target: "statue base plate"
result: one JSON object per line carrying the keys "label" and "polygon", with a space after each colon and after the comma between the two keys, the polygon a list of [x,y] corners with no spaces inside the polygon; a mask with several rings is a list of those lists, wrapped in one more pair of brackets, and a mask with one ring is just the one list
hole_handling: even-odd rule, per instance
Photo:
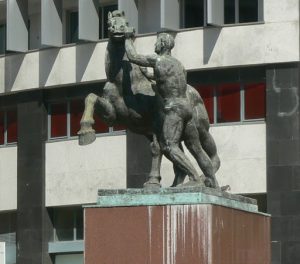
{"label": "statue base plate", "polygon": [[207,188],[189,188],[178,189],[168,188],[159,190],[128,189],[124,190],[100,190],[97,205],[84,207],[85,221],[85,264],[105,263],[110,264],[120,263],[125,264],[141,263],[156,264],[183,264],[190,263],[213,264],[221,263],[240,264],[270,264],[270,216],[257,212],[257,207],[254,200],[239,196],[232,195]]}

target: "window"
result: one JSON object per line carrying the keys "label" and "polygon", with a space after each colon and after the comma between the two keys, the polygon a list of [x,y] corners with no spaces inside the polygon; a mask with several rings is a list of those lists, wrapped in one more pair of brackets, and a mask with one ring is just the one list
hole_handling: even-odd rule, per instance
{"label": "window", "polygon": [[263,1],[261,0],[224,0],[224,24],[243,23],[255,22],[263,20],[260,16],[261,12],[262,14],[262,9]]}
{"label": "window", "polygon": [[11,109],[4,111],[0,112],[0,145],[2,145],[13,144],[17,142],[18,135],[17,134],[17,110],[15,109]]}
{"label": "window", "polygon": [[118,9],[118,5],[117,4],[113,5],[103,6],[99,8],[99,39],[108,38],[108,27],[107,23],[108,17],[108,13]]}
{"label": "window", "polygon": [[79,40],[78,36],[79,32],[79,24],[78,11],[71,11],[67,13],[67,27],[68,25],[67,34],[67,39],[66,43],[77,43]]}
{"label": "window", "polygon": [[16,263],[16,250],[17,252],[16,245],[16,213],[14,212],[1,212],[0,215],[0,224],[1,222],[0,229],[0,242],[5,242],[6,263],[4,260],[4,263],[11,264]]}
{"label": "window", "polygon": [[265,83],[260,83],[256,84],[246,84],[245,87],[245,119],[257,119],[261,118],[265,116],[265,103],[266,97],[265,93],[266,87]]}
{"label": "window", "polygon": [[203,27],[204,25],[204,19],[205,15],[204,8],[204,1],[202,0],[182,0],[181,3],[181,26],[182,28]]}
{"label": "window", "polygon": [[265,113],[266,87],[265,83],[228,83],[230,84],[207,85],[205,86],[201,85],[195,86],[202,98],[206,107],[211,125],[212,124],[234,122],[241,122],[265,119]]}
{"label": "window", "polygon": [[[224,24],[245,23],[262,21],[262,10],[263,0],[224,0]],[[181,0],[181,28],[203,27],[207,25],[206,18],[207,17],[206,10],[207,4],[207,0]]]}
{"label": "window", "polygon": [[242,23],[253,22],[258,21],[258,0],[240,0],[239,3],[239,22]]}
{"label": "window", "polygon": [[236,22],[235,17],[235,0],[224,0],[224,24],[232,24]]}
{"label": "window", "polygon": [[240,121],[240,88],[239,84],[227,84],[223,85],[219,85],[217,88],[217,121],[218,123],[229,122],[235,122]]}
{"label": "window", "polygon": [[83,209],[81,208],[55,208],[54,210],[53,208],[53,213],[52,218],[53,216],[54,236],[54,241],[70,241],[83,240]]}
{"label": "window", "polygon": [[0,25],[0,55],[5,53],[6,47],[6,25]]}
{"label": "window", "polygon": [[[80,121],[82,117],[84,110],[84,99],[75,99],[64,102],[54,103],[49,104],[48,127],[49,139],[63,139],[67,138],[76,137],[78,132],[80,129]],[[97,134],[110,133],[120,131],[124,131],[126,127],[119,125],[112,127],[110,127],[104,123],[98,115],[94,113],[95,124],[92,126]],[[1,130],[1,124],[0,127]]]}
{"label": "window", "polygon": [[197,86],[199,87],[195,87],[201,95],[201,96],[203,100],[209,117],[210,123],[213,123],[214,121],[214,87],[212,86]]}
{"label": "window", "polygon": [[67,136],[67,103],[58,103],[56,104],[52,104],[51,107],[51,137],[62,137]]}

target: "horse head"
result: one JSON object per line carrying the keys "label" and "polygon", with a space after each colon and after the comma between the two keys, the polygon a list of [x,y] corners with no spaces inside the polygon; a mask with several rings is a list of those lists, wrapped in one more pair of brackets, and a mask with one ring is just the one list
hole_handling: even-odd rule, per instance
{"label": "horse head", "polygon": [[108,31],[110,39],[118,41],[123,40],[124,40],[125,36],[125,32],[127,32],[131,30],[133,33],[134,29],[129,27],[128,26],[128,21],[126,20],[124,11],[114,10],[116,11],[110,12],[108,14]]}

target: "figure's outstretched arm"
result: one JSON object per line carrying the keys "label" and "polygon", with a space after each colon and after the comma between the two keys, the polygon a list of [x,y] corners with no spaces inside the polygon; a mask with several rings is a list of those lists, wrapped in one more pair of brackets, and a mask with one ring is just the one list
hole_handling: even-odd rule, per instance
{"label": "figure's outstretched arm", "polygon": [[157,55],[144,56],[144,55],[137,54],[135,49],[133,45],[132,39],[128,38],[126,38],[125,43],[125,48],[129,61],[136,64],[140,66],[147,67],[154,67],[156,63],[157,57]]}

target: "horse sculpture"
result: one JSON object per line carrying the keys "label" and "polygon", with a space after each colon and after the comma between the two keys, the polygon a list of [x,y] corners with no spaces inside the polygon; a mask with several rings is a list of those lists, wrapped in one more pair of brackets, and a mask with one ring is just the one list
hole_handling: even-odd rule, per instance
{"label": "horse sculpture", "polygon": [[[155,121],[156,109],[162,105],[158,102],[162,99],[155,92],[155,84],[147,78],[144,70],[138,66],[129,62],[125,50],[125,33],[129,28],[123,12],[119,11],[115,11],[108,14],[109,38],[106,52],[105,65],[107,80],[101,96],[92,93],[87,96],[85,100],[85,109],[80,123],[82,127],[78,133],[80,145],[86,145],[92,143],[95,139],[95,132],[92,127],[94,123],[94,109],[109,126],[119,124],[124,125],[133,132],[145,135],[149,139],[152,153],[152,166],[148,181],[144,185],[144,187],[155,187],[160,186],[160,170],[162,153],[156,137],[154,126]],[[188,85],[187,90],[187,96],[193,108],[193,121],[199,133],[199,140],[204,150],[211,160],[215,172],[220,168],[220,162],[213,139],[209,133],[209,119],[202,99],[199,94],[192,86]],[[172,187],[182,184],[186,176],[185,172],[175,164],[173,164],[175,176]],[[209,187],[218,187],[217,183],[213,184],[209,181],[203,181],[201,185],[206,185]]]}

